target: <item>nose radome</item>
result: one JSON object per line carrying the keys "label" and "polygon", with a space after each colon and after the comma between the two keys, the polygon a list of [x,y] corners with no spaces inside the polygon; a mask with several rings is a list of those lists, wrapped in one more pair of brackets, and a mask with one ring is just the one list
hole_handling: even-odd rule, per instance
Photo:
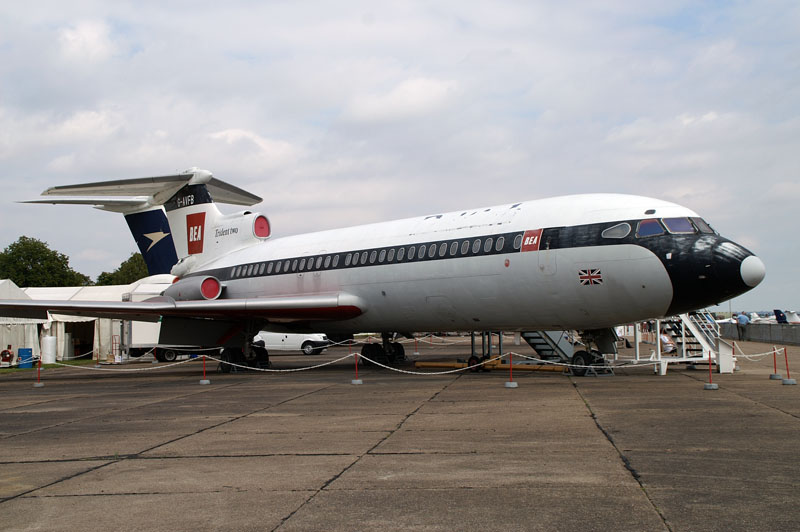
{"label": "nose radome", "polygon": [[765,278],[765,264],[757,257],[752,255],[745,258],[741,263],[740,270],[741,278],[746,285],[752,288],[758,285]]}

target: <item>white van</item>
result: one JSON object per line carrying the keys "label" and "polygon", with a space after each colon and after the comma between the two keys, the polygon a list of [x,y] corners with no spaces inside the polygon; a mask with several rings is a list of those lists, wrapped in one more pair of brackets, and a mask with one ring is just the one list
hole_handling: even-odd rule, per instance
{"label": "white van", "polygon": [[317,333],[309,334],[295,334],[277,333],[265,331],[261,331],[253,338],[253,342],[263,341],[268,352],[275,350],[300,350],[306,355],[315,355],[319,354],[327,347],[331,344],[326,335]]}

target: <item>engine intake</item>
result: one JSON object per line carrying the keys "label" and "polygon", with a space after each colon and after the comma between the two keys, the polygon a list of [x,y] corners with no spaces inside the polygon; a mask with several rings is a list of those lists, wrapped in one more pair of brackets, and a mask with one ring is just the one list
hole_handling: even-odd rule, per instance
{"label": "engine intake", "polygon": [[212,276],[199,276],[180,280],[175,283],[164,291],[163,295],[170,297],[177,301],[210,300],[215,300],[220,296],[224,287],[219,280]]}

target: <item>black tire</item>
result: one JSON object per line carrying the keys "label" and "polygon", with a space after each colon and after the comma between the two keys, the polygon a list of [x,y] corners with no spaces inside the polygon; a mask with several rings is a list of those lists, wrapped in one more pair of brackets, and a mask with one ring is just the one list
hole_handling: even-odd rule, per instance
{"label": "black tire", "polygon": [[391,362],[397,364],[405,361],[405,352],[404,347],[401,343],[397,342],[390,343],[391,349]]}
{"label": "black tire", "polygon": [[301,349],[304,355],[310,355],[317,354],[313,344],[311,342],[307,341],[302,344]]}
{"label": "black tire", "polygon": [[159,349],[155,349],[153,353],[155,359],[159,362],[165,362],[165,360],[163,356],[163,352],[158,350]]}
{"label": "black tire", "polygon": [[243,358],[241,351],[233,348],[226,348],[221,351],[220,357],[222,361],[220,364],[220,371],[223,373],[230,373],[234,367],[229,364],[225,362],[231,362],[239,364],[242,362],[241,358]]}
{"label": "black tire", "polygon": [[178,355],[176,351],[171,349],[163,351],[162,357],[165,362],[173,362],[177,360]]}
{"label": "black tire", "polygon": [[481,370],[482,366],[477,365],[482,361],[475,355],[473,355],[468,359],[467,364],[471,367],[469,371],[473,372],[477,372]]}
{"label": "black tire", "polygon": [[587,371],[587,367],[590,363],[590,355],[585,351],[581,350],[574,353],[571,362],[572,366],[573,365],[571,369],[574,375],[579,376],[584,376]]}

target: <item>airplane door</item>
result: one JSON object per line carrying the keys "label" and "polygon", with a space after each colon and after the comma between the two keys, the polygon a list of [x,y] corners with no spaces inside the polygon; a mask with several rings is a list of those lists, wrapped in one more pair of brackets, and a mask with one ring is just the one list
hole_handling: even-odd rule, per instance
{"label": "airplane door", "polygon": [[556,273],[557,269],[557,250],[560,246],[560,241],[562,228],[551,228],[543,231],[538,256],[538,263],[541,274],[552,275]]}

